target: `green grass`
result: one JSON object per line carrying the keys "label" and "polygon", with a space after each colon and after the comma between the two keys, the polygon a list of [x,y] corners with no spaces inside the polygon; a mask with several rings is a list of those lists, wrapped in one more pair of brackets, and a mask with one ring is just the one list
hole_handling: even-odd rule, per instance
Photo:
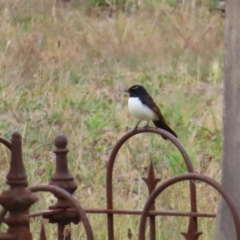
{"label": "green grass", "polygon": [[[44,184],[48,182],[55,169],[52,142],[59,133],[64,133],[68,138],[69,158],[69,168],[79,186],[75,195],[84,207],[105,207],[105,187],[106,163],[115,143],[122,135],[135,126],[136,120],[130,117],[127,110],[127,97],[123,90],[136,83],[143,84],[159,105],[164,116],[177,134],[191,157],[195,170],[219,180],[220,174],[222,123],[222,92],[221,88],[223,65],[222,58],[224,23],[218,14],[211,10],[212,1],[204,1],[200,6],[184,5],[176,5],[174,1],[140,1],[138,10],[134,7],[136,2],[126,1],[126,11],[114,11],[110,19],[108,10],[99,7],[101,1],[91,1],[90,12],[84,1],[83,5],[76,1],[57,5],[50,1],[40,1],[37,5],[29,0],[0,2],[0,135],[10,138],[12,132],[17,130],[23,135],[24,149],[24,160],[30,185]],[[182,158],[173,146],[156,135],[141,134],[128,141],[119,153],[114,170],[114,203],[116,208],[142,208],[147,196],[147,189],[140,177],[146,176],[146,170],[152,159],[157,176],[163,180],[186,171]],[[188,184],[179,184],[165,191],[157,201],[158,209],[181,210],[188,210]],[[158,221],[158,239],[179,239],[179,232],[187,230],[187,220],[183,218],[160,217]],[[198,184],[199,208],[206,211],[216,211],[218,200],[216,193],[203,184]],[[137,239],[138,217],[118,216],[116,220],[116,239],[126,239],[128,227]],[[94,230],[95,239],[106,239],[106,217],[91,215],[90,220]],[[202,219],[198,230],[205,232],[202,239],[212,239],[214,226],[213,220]],[[9,155],[6,149],[1,146],[0,151],[1,176],[5,176],[9,167]],[[41,199],[34,209],[45,209],[50,200],[49,195],[42,195]],[[82,228],[74,225],[72,232],[74,239],[85,239]],[[39,220],[33,220],[33,228],[35,239],[40,228]],[[54,228],[50,225],[47,229],[49,236],[54,239]],[[4,188],[4,177],[0,184]]]}

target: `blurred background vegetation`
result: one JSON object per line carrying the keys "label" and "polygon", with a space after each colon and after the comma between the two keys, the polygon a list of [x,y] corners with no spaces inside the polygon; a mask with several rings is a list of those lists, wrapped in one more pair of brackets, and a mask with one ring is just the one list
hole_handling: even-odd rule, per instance
{"label": "blurred background vegetation", "polygon": [[[9,0],[0,2],[0,134],[8,139],[15,129],[23,135],[24,159],[30,185],[47,183],[55,170],[53,150],[53,140],[60,133],[65,133],[69,140],[69,167],[79,186],[75,195],[84,207],[105,207],[105,185],[106,165],[113,146],[121,136],[135,126],[136,120],[130,117],[127,110],[127,97],[123,90],[136,83],[144,85],[159,105],[166,119],[188,151],[196,171],[219,180],[221,176],[222,97],[223,48],[224,20],[215,8],[217,1],[213,0],[179,0],[124,0],[56,1]],[[157,176],[163,180],[186,171],[182,157],[170,143],[150,134],[141,134],[128,142],[119,153],[114,170],[114,203],[116,208],[142,208],[147,196],[147,189],[140,177],[144,177],[152,159]],[[188,210],[188,184],[183,183],[165,191],[162,197],[157,200],[158,210]],[[179,232],[186,231],[188,220],[184,218],[158,217],[158,239],[179,239]],[[218,195],[209,187],[201,183],[197,183],[199,210],[215,211],[218,201]],[[132,232],[135,240],[137,236],[138,217],[116,217],[116,239],[127,239],[128,227]],[[95,239],[106,239],[106,218],[94,215],[89,217],[94,230]],[[4,178],[9,168],[9,154],[5,148],[0,146],[1,185],[4,189]],[[202,239],[213,239],[214,220],[201,218],[199,230],[204,232]],[[50,195],[42,194],[39,203],[32,209],[37,210],[46,208],[52,201]],[[73,239],[85,239],[83,229],[76,226],[72,228]],[[56,239],[54,226],[47,226],[49,239]],[[39,220],[35,219],[33,229],[37,237],[40,227]]]}

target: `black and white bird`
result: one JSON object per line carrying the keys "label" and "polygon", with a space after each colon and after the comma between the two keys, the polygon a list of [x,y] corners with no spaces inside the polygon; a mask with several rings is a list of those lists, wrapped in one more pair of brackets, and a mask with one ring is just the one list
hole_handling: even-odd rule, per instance
{"label": "black and white bird", "polygon": [[[146,90],[143,86],[139,85],[134,85],[124,92],[130,93],[129,94],[128,105],[128,109],[131,115],[138,119],[139,119],[139,121],[135,127],[135,129],[137,128],[139,124],[142,120],[146,120],[148,121],[146,126],[147,128],[150,120],[154,123],[156,127],[165,130],[173,135],[177,138],[177,136],[175,132],[168,126],[160,110]],[[162,137],[165,139],[167,138]]]}

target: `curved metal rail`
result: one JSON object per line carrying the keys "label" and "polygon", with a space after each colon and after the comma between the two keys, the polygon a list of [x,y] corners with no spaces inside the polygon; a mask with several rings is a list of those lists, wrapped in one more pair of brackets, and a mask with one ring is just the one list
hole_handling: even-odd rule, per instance
{"label": "curved metal rail", "polygon": [[[218,191],[222,196],[225,200],[229,207],[234,221],[236,232],[237,240],[240,240],[240,220],[237,209],[235,207],[233,202],[227,193],[219,183],[207,176],[195,173],[186,173],[188,174],[184,174],[177,176],[173,177],[169,179],[164,182],[154,190],[148,199],[144,207],[142,216],[141,217],[139,228],[139,240],[145,240],[145,233],[147,217],[152,205],[157,197],[167,188],[175,183],[187,180],[197,180],[202,181],[210,185]],[[195,233],[198,234],[200,233]]]}
{"label": "curved metal rail", "polygon": [[0,136],[0,143],[2,143],[4,145],[11,151],[11,149],[12,145],[10,141]]}
{"label": "curved metal rail", "polygon": [[92,229],[91,227],[88,219],[85,212],[76,199],[70,194],[64,190],[60,188],[55,186],[45,185],[39,185],[37,186],[32,186],[27,188],[34,192],[51,192],[52,194],[56,194],[68,200],[75,208],[84,226],[87,237],[88,240],[94,240]]}
{"label": "curved metal rail", "polygon": [[[153,133],[158,135],[163,136],[172,142],[174,145],[180,152],[184,160],[187,167],[188,172],[194,172],[192,164],[188,155],[188,154],[183,146],[180,141],[171,134],[164,130],[157,128],[153,128],[149,127],[151,128],[138,128],[125,134],[117,143],[112,151],[110,156],[109,159],[107,168],[106,187],[107,209],[113,209],[113,202],[112,183],[113,169],[116,157],[123,144],[129,139],[135,135],[143,133]],[[190,197],[191,211],[193,212],[197,212],[196,195],[196,188],[195,184],[192,180],[190,183]],[[108,239],[114,239],[114,229],[113,216],[112,214],[108,214]],[[196,231],[197,229],[197,218],[194,217],[195,221],[194,222],[194,227]]]}

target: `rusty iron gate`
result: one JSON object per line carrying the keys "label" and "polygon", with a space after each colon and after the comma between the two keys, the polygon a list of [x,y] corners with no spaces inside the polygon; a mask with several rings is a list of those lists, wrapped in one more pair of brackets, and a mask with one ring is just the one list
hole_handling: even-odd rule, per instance
{"label": "rusty iron gate", "polygon": [[[107,218],[107,224],[108,240],[114,240],[114,215],[118,214],[125,215],[139,215],[140,219],[138,235],[138,240],[145,240],[147,220],[149,225],[149,240],[156,240],[156,225],[155,220],[157,216],[180,216],[189,218],[188,231],[180,233],[187,240],[197,240],[202,233],[198,231],[197,217],[203,217],[212,218],[216,217],[216,213],[202,212],[197,212],[196,189],[195,181],[202,181],[210,185],[218,191],[225,200],[229,207],[234,221],[236,232],[237,240],[240,240],[240,221],[238,213],[231,199],[219,183],[208,177],[194,172],[189,156],[179,140],[164,130],[148,127],[150,128],[139,128],[133,131],[128,132],[117,142],[110,155],[107,167],[106,182],[106,209],[83,208],[77,200],[71,195],[77,190],[77,185],[72,176],[68,171],[67,148],[67,138],[63,135],[56,136],[55,144],[56,149],[52,151],[56,154],[56,170],[50,181],[49,185],[28,186],[27,176],[22,158],[22,142],[21,135],[17,132],[13,133],[10,141],[0,136],[0,143],[4,144],[10,151],[11,155],[10,164],[10,169],[6,177],[6,184],[9,185],[9,189],[2,192],[0,196],[0,203],[2,207],[0,214],[0,224],[5,223],[8,227],[7,232],[0,232],[0,240],[29,240],[33,239],[30,229],[30,217],[41,217],[49,220],[49,222],[57,225],[57,240],[71,240],[71,231],[66,234],[65,227],[71,223],[77,224],[81,222],[85,231],[86,239],[91,240],[95,238],[87,214],[105,214]],[[158,186],[159,179],[155,177],[152,161],[148,171],[148,177],[143,179],[147,186],[149,194],[143,210],[125,209],[115,209],[113,205],[113,198],[112,185],[114,164],[117,158],[117,154],[125,142],[135,135],[143,133],[151,133],[166,137],[180,152],[186,165],[188,172],[168,179]],[[167,188],[176,183],[182,181],[189,181],[190,199],[190,212],[178,211],[160,211],[155,208],[155,199]],[[35,212],[29,212],[29,208],[38,200],[33,192],[51,192],[57,199],[57,203],[46,210]],[[39,239],[42,240],[47,239],[44,227],[42,224]]]}

